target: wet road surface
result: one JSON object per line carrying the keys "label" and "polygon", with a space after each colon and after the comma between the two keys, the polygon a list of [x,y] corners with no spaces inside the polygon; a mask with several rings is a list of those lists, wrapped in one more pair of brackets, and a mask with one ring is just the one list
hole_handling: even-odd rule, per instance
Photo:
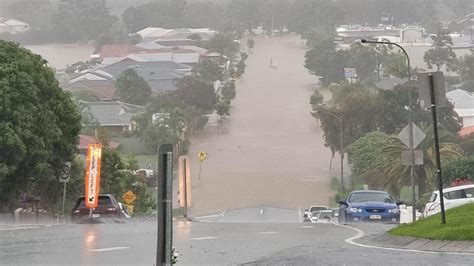
{"label": "wet road surface", "polygon": [[[344,240],[357,234],[354,230],[330,224],[296,223],[279,223],[272,221],[267,223],[213,222],[192,222],[181,220],[175,220],[174,245],[182,255],[178,265],[234,265],[238,264],[257,265],[312,265],[316,264],[347,265],[470,265],[474,257],[465,255],[419,253],[366,248],[348,244]],[[0,265],[153,265],[156,257],[156,222],[132,222],[124,224],[67,225],[8,231],[2,231],[0,239]],[[369,228],[362,224],[361,230],[368,230],[372,233],[389,230],[390,225],[379,225]]]}
{"label": "wet road surface", "polygon": [[[321,130],[310,113],[309,98],[315,86],[316,78],[310,75],[303,66],[305,50],[299,37],[286,37],[273,39],[257,38],[255,47],[249,57],[245,74],[237,83],[237,97],[232,103],[231,116],[219,125],[219,134],[215,125],[211,125],[194,137],[190,151],[191,161],[191,174],[193,178],[193,206],[190,212],[195,216],[220,212],[225,210],[264,206],[269,206],[296,209],[318,204],[327,205],[331,194],[329,186],[330,179],[338,174],[339,166],[335,159],[333,171],[329,171],[330,152],[323,144]],[[199,166],[197,155],[200,151],[205,151],[208,155],[202,166],[201,180],[198,179]],[[271,60],[276,67],[270,67]]]}

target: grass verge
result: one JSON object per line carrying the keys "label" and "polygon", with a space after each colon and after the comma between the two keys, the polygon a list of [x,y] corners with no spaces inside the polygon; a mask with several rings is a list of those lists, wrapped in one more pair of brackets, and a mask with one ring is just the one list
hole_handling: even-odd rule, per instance
{"label": "grass verge", "polygon": [[438,240],[455,240],[459,241],[466,240],[474,241],[474,225],[473,221],[474,215],[474,204],[468,204],[455,208],[446,211],[446,224],[441,224],[441,215],[438,214],[421,219],[413,223],[399,226],[389,231],[390,235],[417,237]]}

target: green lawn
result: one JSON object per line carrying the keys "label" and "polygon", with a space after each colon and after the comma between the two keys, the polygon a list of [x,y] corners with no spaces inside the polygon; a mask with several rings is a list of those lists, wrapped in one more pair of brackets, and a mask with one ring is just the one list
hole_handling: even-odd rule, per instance
{"label": "green lawn", "polygon": [[441,224],[441,215],[438,214],[424,218],[414,223],[399,226],[389,231],[390,234],[398,236],[406,236],[417,237],[440,240],[474,240],[474,225],[473,221],[474,215],[474,204],[467,204],[462,206],[455,208],[446,211],[446,224]]}

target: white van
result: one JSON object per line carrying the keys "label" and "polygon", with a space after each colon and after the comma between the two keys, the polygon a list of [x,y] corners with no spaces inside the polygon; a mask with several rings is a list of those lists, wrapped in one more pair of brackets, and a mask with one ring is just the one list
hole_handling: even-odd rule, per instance
{"label": "white van", "polygon": [[[443,189],[445,210],[460,206],[469,203],[474,203],[474,184],[469,184],[471,185],[466,185],[447,188]],[[439,192],[438,190],[433,192],[430,197],[429,201],[426,205],[423,213],[425,217],[441,212]]]}

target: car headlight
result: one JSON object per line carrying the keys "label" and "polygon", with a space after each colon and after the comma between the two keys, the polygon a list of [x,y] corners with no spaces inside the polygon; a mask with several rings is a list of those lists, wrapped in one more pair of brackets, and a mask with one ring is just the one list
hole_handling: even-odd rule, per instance
{"label": "car headlight", "polygon": [[349,208],[348,211],[351,212],[355,213],[358,212],[362,212],[363,210],[359,208]]}
{"label": "car headlight", "polygon": [[393,208],[395,209],[390,209],[389,208],[388,213],[398,214],[400,212],[398,208]]}

